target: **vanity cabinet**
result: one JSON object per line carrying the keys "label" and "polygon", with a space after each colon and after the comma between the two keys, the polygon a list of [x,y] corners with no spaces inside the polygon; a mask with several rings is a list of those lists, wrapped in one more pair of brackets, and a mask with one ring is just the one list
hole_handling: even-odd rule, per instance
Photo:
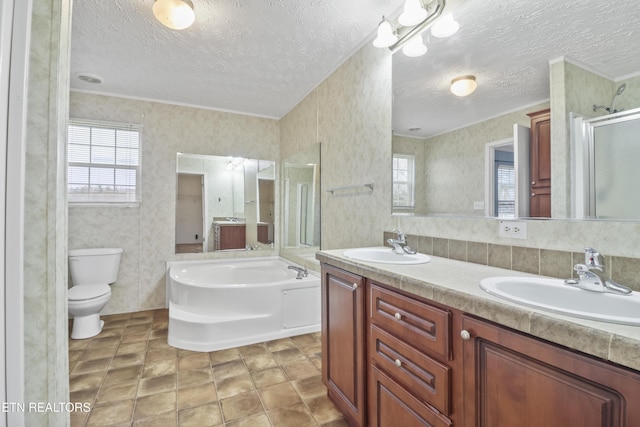
{"label": "vanity cabinet", "polygon": [[380,282],[322,263],[322,349],[323,379],[331,399],[352,427],[425,427],[465,426],[470,427],[520,426],[527,427],[640,427],[640,373],[542,340],[478,318],[455,309],[396,289]]}
{"label": "vanity cabinet", "polygon": [[328,265],[322,265],[322,377],[330,398],[352,426],[365,426],[365,380],[365,323],[364,309],[365,281],[362,277]]}
{"label": "vanity cabinet", "polygon": [[368,425],[374,427],[397,426],[425,426],[444,427],[452,425],[451,415],[452,385],[451,379],[452,369],[449,365],[452,358],[451,343],[451,312],[388,289],[373,281],[367,281],[368,302],[368,353],[369,361],[368,396]]}
{"label": "vanity cabinet", "polygon": [[546,109],[538,112],[528,114],[531,120],[530,149],[530,217],[551,217],[551,145],[550,122],[550,110]]}
{"label": "vanity cabinet", "polygon": [[214,224],[214,250],[244,249],[246,246],[246,229],[244,223],[239,223],[237,224]]}
{"label": "vanity cabinet", "polygon": [[640,426],[640,375],[636,372],[598,360],[476,318],[465,315],[462,321],[464,341],[464,426],[470,427],[517,426],[556,426],[607,427]]}

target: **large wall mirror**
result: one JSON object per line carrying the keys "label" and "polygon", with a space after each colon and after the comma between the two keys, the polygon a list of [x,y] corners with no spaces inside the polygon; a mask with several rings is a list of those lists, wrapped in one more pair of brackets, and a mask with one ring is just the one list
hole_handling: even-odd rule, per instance
{"label": "large wall mirror", "polygon": [[252,250],[264,248],[272,248],[274,243],[275,223],[274,213],[275,203],[275,161],[228,157],[178,153],[176,161],[176,236],[175,241],[176,253],[195,253],[225,250]]}
{"label": "large wall mirror", "polygon": [[282,192],[283,196],[283,225],[282,229],[283,239],[283,248],[289,252],[312,253],[320,248],[320,144],[315,144],[296,154],[287,158],[283,162]]}
{"label": "large wall mirror", "polygon": [[[557,190],[553,183],[562,183],[567,206],[562,215],[550,214],[539,216],[587,218],[640,219],[640,215],[621,211],[598,214],[576,207],[576,192],[589,192],[590,170],[587,166],[581,182],[576,182],[576,146],[588,151],[590,146],[587,138],[576,140],[582,133],[575,119],[586,121],[594,118],[615,119],[620,110],[627,111],[640,107],[640,57],[635,32],[640,21],[640,4],[634,0],[611,3],[604,8],[595,0],[546,2],[510,1],[507,8],[502,0],[447,2],[444,13],[451,13],[460,24],[459,32],[447,39],[438,39],[427,31],[422,36],[429,50],[424,56],[411,58],[399,51],[393,54],[393,214],[409,215],[485,216],[515,218],[534,216],[529,205],[536,195],[530,150],[531,127],[536,113],[550,109],[547,132],[550,139],[548,171],[553,191]],[[462,75],[474,75],[479,87],[467,97],[454,96],[449,89],[452,79]],[[609,153],[614,145],[622,158],[634,156],[629,144],[613,142],[613,136],[624,132],[607,132],[610,146],[595,144]],[[583,156],[594,156],[602,161],[612,157],[596,151]],[[600,177],[602,185],[617,187],[616,181]],[[615,170],[615,162],[600,166],[600,170]],[[546,203],[556,201],[551,193]]]}

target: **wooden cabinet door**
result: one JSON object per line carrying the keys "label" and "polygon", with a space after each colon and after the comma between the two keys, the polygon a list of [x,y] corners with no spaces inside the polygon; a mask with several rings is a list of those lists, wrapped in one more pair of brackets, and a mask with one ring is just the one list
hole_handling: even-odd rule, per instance
{"label": "wooden cabinet door", "polygon": [[246,232],[245,225],[243,224],[241,225],[232,225],[220,226],[219,245],[219,249],[223,250],[232,249],[242,249],[246,247]]}
{"label": "wooden cabinet door", "polygon": [[551,151],[550,116],[550,109],[528,114],[531,119],[530,160],[530,217],[551,217]]}
{"label": "wooden cabinet door", "polygon": [[621,368],[534,338],[464,315],[461,327],[471,336],[464,343],[464,426],[471,427],[515,426],[522,427],[623,427],[640,426],[640,375],[633,371]]}
{"label": "wooden cabinet door", "polygon": [[328,395],[352,426],[365,426],[365,384],[366,378],[365,365],[364,292],[364,278],[327,265],[323,265],[322,270],[322,365],[323,381],[328,390]]}

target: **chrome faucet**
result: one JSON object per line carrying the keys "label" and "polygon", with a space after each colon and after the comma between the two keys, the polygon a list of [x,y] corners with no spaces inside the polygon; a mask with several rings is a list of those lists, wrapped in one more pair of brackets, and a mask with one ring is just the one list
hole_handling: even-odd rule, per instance
{"label": "chrome faucet", "polygon": [[288,268],[289,269],[295,270],[297,273],[296,279],[303,279],[303,278],[308,276],[308,270],[304,267],[300,267],[292,265],[289,265]]}
{"label": "chrome faucet", "polygon": [[406,238],[405,234],[398,230],[393,230],[396,235],[396,239],[391,238],[386,241],[393,248],[393,252],[400,254],[405,254],[403,253],[412,254],[417,253],[407,245]]}
{"label": "chrome faucet", "polygon": [[585,259],[584,264],[575,264],[574,269],[578,276],[578,279],[569,279],[565,280],[565,284],[578,287],[587,290],[595,292],[612,293],[623,295],[630,295],[633,291],[629,288],[619,284],[613,280],[605,276],[604,271],[604,263],[599,252],[592,248],[585,248]]}

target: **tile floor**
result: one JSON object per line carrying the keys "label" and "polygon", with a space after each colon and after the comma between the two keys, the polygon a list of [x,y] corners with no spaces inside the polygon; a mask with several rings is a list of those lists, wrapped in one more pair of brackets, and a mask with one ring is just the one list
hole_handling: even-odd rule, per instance
{"label": "tile floor", "polygon": [[231,349],[206,353],[176,349],[167,344],[168,313],[167,309],[105,316],[105,327],[100,335],[86,340],[69,340],[70,382],[71,402],[91,403],[90,412],[72,412],[71,427],[108,426],[154,426],[297,427],[311,426],[348,427],[342,415],[326,397],[326,390],[321,381],[320,333],[304,335]]}

